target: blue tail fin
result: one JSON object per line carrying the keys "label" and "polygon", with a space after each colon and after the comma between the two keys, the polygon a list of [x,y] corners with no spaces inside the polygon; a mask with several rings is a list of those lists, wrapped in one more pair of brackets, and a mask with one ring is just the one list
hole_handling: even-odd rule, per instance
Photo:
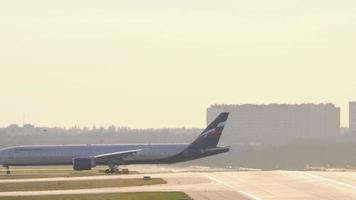
{"label": "blue tail fin", "polygon": [[195,148],[202,149],[212,148],[216,147],[218,143],[226,122],[228,118],[229,113],[227,112],[222,112],[224,113],[220,113],[218,117],[211,123],[208,126],[199,136],[191,145],[195,147]]}

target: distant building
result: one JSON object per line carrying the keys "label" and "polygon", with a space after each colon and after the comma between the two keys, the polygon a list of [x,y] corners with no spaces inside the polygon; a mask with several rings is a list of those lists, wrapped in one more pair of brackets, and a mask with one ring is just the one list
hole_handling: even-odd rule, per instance
{"label": "distant building", "polygon": [[[300,104],[296,105],[282,104],[258,105],[247,104],[245,105],[213,105],[207,109],[207,122],[209,123],[221,112],[231,112],[226,127],[225,143],[248,143],[252,144],[269,143],[284,143],[293,139],[303,139],[307,138],[322,139],[328,139],[337,136],[340,132],[340,108],[336,107],[332,104]],[[355,118],[356,116],[356,105],[355,107]],[[356,129],[356,120],[354,126]]]}
{"label": "distant building", "polygon": [[356,132],[356,102],[350,102],[349,105],[349,128],[350,132]]}

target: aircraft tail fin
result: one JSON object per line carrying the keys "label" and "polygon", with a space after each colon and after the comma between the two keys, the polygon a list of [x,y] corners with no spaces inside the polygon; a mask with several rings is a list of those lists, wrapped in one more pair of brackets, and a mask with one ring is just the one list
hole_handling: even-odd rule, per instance
{"label": "aircraft tail fin", "polygon": [[205,149],[212,148],[216,147],[219,141],[221,135],[225,126],[225,124],[228,118],[229,113],[228,112],[224,112],[219,114],[217,118],[207,126],[207,127],[191,145],[199,149]]}

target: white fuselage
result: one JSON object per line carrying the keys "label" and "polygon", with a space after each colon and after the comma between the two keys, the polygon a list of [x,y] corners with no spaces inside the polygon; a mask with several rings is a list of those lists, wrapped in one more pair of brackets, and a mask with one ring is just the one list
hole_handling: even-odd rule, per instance
{"label": "white fuselage", "polygon": [[[138,161],[143,162],[148,161],[153,164],[155,160],[167,158],[178,154],[184,150],[189,144],[114,144],[112,145],[58,145],[46,146],[42,145],[30,146],[19,146],[0,149],[0,164],[5,166],[28,165],[57,165],[72,164],[73,158],[91,157],[104,154],[138,149],[142,149],[142,150],[126,158],[127,161],[132,162]],[[97,163],[101,165],[106,163]]]}

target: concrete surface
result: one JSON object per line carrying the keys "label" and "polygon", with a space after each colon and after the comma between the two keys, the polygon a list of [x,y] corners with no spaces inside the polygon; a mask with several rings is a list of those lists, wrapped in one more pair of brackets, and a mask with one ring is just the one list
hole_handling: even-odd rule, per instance
{"label": "concrete surface", "polygon": [[[13,192],[4,192],[0,193],[0,197],[9,196],[44,195],[67,194],[110,193],[116,192],[165,191],[183,191],[196,200],[237,200],[241,199],[268,200],[286,199],[291,200],[297,200],[306,199],[310,200],[319,199],[336,200],[334,199],[351,200],[356,199],[356,172],[313,172],[291,171],[260,171],[246,172],[211,170],[180,170],[174,169],[170,170],[166,170],[160,167],[151,167],[141,168],[146,174],[156,178],[163,178],[168,182],[167,184],[146,186],[115,188],[104,188],[73,190],[41,191],[35,191],[23,192],[19,191]],[[74,181],[79,180],[95,180],[124,178],[142,178],[143,174],[137,174],[133,175],[95,176],[86,177],[56,178],[26,179],[0,180],[0,183],[13,182],[59,181],[70,180]]]}

